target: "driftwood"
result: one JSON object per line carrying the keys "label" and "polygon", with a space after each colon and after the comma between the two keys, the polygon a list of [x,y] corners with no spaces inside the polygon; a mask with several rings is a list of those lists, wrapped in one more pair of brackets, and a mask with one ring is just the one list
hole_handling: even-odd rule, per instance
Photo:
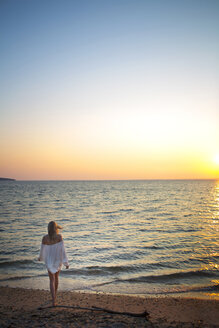
{"label": "driftwood", "polygon": [[101,308],[93,306],[92,308],[98,311],[103,311],[108,313],[115,314],[125,315],[137,317],[148,317],[149,315],[150,314],[146,311],[140,313],[124,312],[116,311],[103,308]]}
{"label": "driftwood", "polygon": [[112,314],[123,315],[135,317],[143,317],[147,319],[148,319],[149,313],[146,311],[140,313],[124,312],[116,311],[108,309],[97,307],[96,306],[90,307],[71,306],[63,305],[57,305],[55,306],[39,307],[38,310],[41,310],[53,308],[67,308],[84,310],[93,311],[101,311],[106,312]]}

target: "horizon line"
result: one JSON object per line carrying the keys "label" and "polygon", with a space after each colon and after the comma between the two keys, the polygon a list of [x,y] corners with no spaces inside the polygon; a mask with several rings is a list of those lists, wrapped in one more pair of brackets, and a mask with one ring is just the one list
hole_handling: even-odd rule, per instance
{"label": "horizon line", "polygon": [[21,179],[9,178],[5,178],[11,180],[12,179],[14,181],[43,181],[47,182],[52,181],[50,182],[63,181],[77,181],[86,181],[84,182],[93,181],[202,181],[212,181],[219,180],[219,178],[141,178],[143,179],[139,178],[133,179],[135,178],[129,179]]}

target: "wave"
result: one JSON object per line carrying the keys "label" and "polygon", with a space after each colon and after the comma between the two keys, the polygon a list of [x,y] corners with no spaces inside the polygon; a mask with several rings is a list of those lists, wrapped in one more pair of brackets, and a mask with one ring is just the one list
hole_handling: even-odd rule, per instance
{"label": "wave", "polygon": [[139,283],[167,283],[168,281],[172,283],[184,279],[195,278],[200,278],[204,277],[213,278],[218,277],[219,273],[217,270],[210,270],[212,271],[206,270],[197,270],[195,271],[182,272],[170,273],[172,274],[156,275],[142,276],[134,278],[124,279],[118,279],[122,282]]}
{"label": "wave", "polygon": [[196,287],[183,287],[176,289],[177,288],[168,291],[150,292],[147,294],[166,294],[164,295],[170,294],[174,294],[191,293],[202,293],[200,292],[209,293],[218,293],[219,291],[219,284],[215,284],[215,285],[202,286]]}
{"label": "wave", "polygon": [[[145,265],[141,266],[140,264],[135,266],[131,265],[129,266],[125,265],[123,266],[90,266],[78,269],[71,269],[61,272],[65,275],[97,276],[110,276],[117,275],[117,277],[114,281],[123,283],[157,283],[161,284],[170,283],[181,283],[182,280],[187,280],[203,278],[218,278],[219,274],[219,270],[203,270],[185,271],[176,272],[168,274],[154,275],[144,275],[136,277],[131,277],[126,279],[120,278],[118,279],[119,274],[129,273],[129,274],[133,273],[135,274],[146,270]],[[158,266],[157,262],[155,266]],[[159,265],[162,267],[162,264]]]}
{"label": "wave", "polygon": [[47,272],[46,274],[29,275],[24,275],[18,276],[8,277],[0,279],[0,282],[10,281],[14,281],[28,279],[33,278],[33,279],[37,277],[46,277],[48,276]]}
{"label": "wave", "polygon": [[146,294],[156,295],[160,295],[164,294],[165,295],[174,294],[197,293],[218,293],[219,291],[219,284],[215,284],[215,285],[202,286],[196,287],[184,287],[186,286],[174,288],[167,291],[168,290],[162,291],[147,291]]}
{"label": "wave", "polygon": [[0,268],[4,268],[13,266],[18,267],[25,265],[33,264],[34,262],[33,260],[25,259],[27,260],[22,260],[6,261],[0,262]]}
{"label": "wave", "polygon": [[[140,289],[143,291],[140,293],[144,294],[159,295],[165,294],[163,295],[172,294],[192,293],[218,293],[219,291],[219,284],[215,284],[213,285],[201,286],[195,287],[197,286],[188,286],[178,285],[173,287],[171,286],[167,286],[163,289],[160,288],[151,290],[150,288],[148,289]],[[114,284],[118,285],[121,281],[122,280],[118,280],[114,281],[110,281],[92,285],[92,288],[99,287],[107,285]],[[133,288],[134,294],[135,292],[136,294],[134,286]]]}
{"label": "wave", "polygon": [[114,214],[119,212],[117,211],[102,211],[104,212],[100,212],[100,214]]}
{"label": "wave", "polygon": [[65,275],[72,275],[95,276],[99,276],[97,275],[106,276],[120,273],[127,272],[136,272],[139,268],[134,267],[130,265],[131,266],[90,266],[79,269],[70,269],[67,271],[65,271],[61,272]]}
{"label": "wave", "polygon": [[149,263],[151,264],[147,264],[141,265],[142,264],[136,265],[123,265],[117,266],[89,266],[78,269],[70,268],[69,270],[61,272],[65,275],[72,275],[93,276],[110,276],[129,273],[135,273],[148,270],[148,268],[153,266],[158,267],[163,267],[162,263]]}
{"label": "wave", "polygon": [[98,213],[103,214],[117,214],[123,212],[131,212],[135,210],[132,208],[121,208],[121,209],[110,211],[102,211]]}
{"label": "wave", "polygon": [[[209,284],[209,279],[206,283],[209,285],[202,285],[198,286],[193,283],[189,282],[189,285],[184,286],[183,280],[186,279],[186,283],[188,283],[188,279],[191,279],[197,283],[198,278],[218,278],[219,272],[216,270],[209,271],[205,270],[195,270],[197,271],[182,272],[160,275],[156,275],[142,276],[133,278],[123,279],[116,279],[109,281],[96,284],[91,287],[99,287],[107,285],[111,285],[116,284],[119,289],[119,284],[145,284],[145,289],[142,285],[142,294],[169,294],[190,293],[195,292],[199,293],[201,292],[210,293],[219,292],[219,284],[217,279],[210,281],[215,284]],[[150,287],[149,290],[145,291],[147,285],[153,283],[158,286],[158,289],[154,286],[152,292]],[[135,290],[134,285],[133,286],[133,290]],[[163,285],[165,287],[160,287]]]}

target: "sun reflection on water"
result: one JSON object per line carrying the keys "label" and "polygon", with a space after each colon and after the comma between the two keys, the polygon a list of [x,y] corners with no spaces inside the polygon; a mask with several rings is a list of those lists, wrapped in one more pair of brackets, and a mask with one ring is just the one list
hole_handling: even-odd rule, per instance
{"label": "sun reflection on water", "polygon": [[214,198],[214,210],[212,217],[211,224],[212,222],[212,227],[214,230],[215,228],[217,232],[219,229],[218,225],[219,221],[219,179],[217,182],[216,180],[214,192],[213,194]]}

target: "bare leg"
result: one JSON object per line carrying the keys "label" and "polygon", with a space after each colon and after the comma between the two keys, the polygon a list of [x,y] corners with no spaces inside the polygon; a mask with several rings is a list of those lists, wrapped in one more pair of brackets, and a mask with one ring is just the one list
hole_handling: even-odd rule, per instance
{"label": "bare leg", "polygon": [[52,300],[53,306],[56,306],[56,297],[55,282],[55,274],[53,274],[49,271],[48,271],[50,282],[50,289],[52,297]]}
{"label": "bare leg", "polygon": [[59,282],[59,275],[60,271],[59,271],[55,273],[55,299],[57,295],[58,286]]}

